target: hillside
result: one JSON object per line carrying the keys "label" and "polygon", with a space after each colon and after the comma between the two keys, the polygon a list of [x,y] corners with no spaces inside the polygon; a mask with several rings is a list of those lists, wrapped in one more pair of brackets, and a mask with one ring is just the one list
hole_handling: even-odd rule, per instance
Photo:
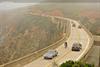
{"label": "hillside", "polygon": [[37,5],[36,7],[40,10],[41,8],[42,11],[40,12],[46,13],[47,11],[47,14],[54,15],[55,14],[56,15],[56,13],[59,13],[57,16],[60,15],[58,16],[62,16],[74,19],[81,22],[81,23],[87,27],[87,29],[89,29],[92,34],[95,35],[100,35],[100,4],[98,3],[59,3],[55,4],[56,3],[52,4],[41,4],[41,6]]}
{"label": "hillside", "polygon": [[87,28],[88,29],[89,29],[92,34],[95,35],[100,35],[100,12],[99,11],[91,10],[93,11],[89,10],[87,11],[81,12],[80,14],[81,18],[80,16],[80,22],[86,26]]}
{"label": "hillside", "polygon": [[31,9],[27,7],[25,8],[21,8],[9,11],[4,11],[0,12],[0,64],[3,64],[13,60],[17,59],[26,55],[33,52],[43,48],[57,41],[63,37],[63,31],[58,29],[57,28],[56,24],[52,23],[51,19],[46,17],[36,16],[31,15],[28,13],[32,10]]}

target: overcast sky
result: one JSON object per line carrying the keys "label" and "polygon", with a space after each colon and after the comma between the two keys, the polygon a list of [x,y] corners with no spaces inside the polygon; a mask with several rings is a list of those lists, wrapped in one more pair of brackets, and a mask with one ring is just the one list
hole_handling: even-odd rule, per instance
{"label": "overcast sky", "polygon": [[38,3],[19,3],[9,2],[5,1],[7,2],[1,2],[0,5],[0,10],[6,10],[13,9],[21,7],[29,6],[37,4]]}
{"label": "overcast sky", "polygon": [[100,2],[100,0],[0,0],[0,2],[6,1],[19,2],[27,2],[25,3],[30,2],[36,2],[34,3],[39,2],[57,2],[55,3],[60,2]]}
{"label": "overcast sky", "polygon": [[[95,3],[92,1],[96,1],[94,2],[99,1],[100,1],[100,0],[10,0],[0,0],[0,10],[4,10],[13,9],[21,7],[33,5],[44,1],[45,3],[46,1],[52,3],[50,2],[55,3],[70,3],[68,2],[70,1],[72,4],[73,3],[75,2],[74,1],[76,1],[75,4],[76,2],[81,3],[83,3],[80,1],[91,1],[86,3],[92,3],[90,2]],[[73,2],[72,2],[71,1],[73,1]]]}

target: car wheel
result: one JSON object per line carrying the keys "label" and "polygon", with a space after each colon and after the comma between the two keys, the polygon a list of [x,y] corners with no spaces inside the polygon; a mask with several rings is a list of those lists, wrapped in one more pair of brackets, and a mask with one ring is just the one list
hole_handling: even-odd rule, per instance
{"label": "car wheel", "polygon": [[55,57],[57,56],[56,54]]}
{"label": "car wheel", "polygon": [[53,59],[55,56],[54,54]]}

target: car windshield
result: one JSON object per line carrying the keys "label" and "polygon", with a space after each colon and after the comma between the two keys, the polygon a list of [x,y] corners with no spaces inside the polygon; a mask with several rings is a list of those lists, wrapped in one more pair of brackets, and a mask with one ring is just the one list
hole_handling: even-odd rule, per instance
{"label": "car windshield", "polygon": [[49,54],[51,54],[55,52],[51,50],[52,51],[48,51]]}
{"label": "car windshield", "polygon": [[73,46],[77,46],[81,44],[78,43],[74,43]]}

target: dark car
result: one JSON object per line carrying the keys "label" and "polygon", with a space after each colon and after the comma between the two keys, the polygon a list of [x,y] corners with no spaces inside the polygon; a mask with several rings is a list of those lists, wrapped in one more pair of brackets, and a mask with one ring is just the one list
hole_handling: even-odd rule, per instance
{"label": "dark car", "polygon": [[72,50],[73,51],[80,51],[82,49],[82,45],[79,43],[73,43]]}
{"label": "dark car", "polygon": [[64,45],[65,48],[67,48],[67,42],[65,42]]}
{"label": "dark car", "polygon": [[77,27],[80,29],[83,27],[80,25]]}
{"label": "dark car", "polygon": [[75,27],[76,26],[74,22],[72,25],[72,27]]}
{"label": "dark car", "polygon": [[58,54],[59,53],[55,50],[49,50],[48,52],[44,54],[44,59],[51,59],[57,56]]}

